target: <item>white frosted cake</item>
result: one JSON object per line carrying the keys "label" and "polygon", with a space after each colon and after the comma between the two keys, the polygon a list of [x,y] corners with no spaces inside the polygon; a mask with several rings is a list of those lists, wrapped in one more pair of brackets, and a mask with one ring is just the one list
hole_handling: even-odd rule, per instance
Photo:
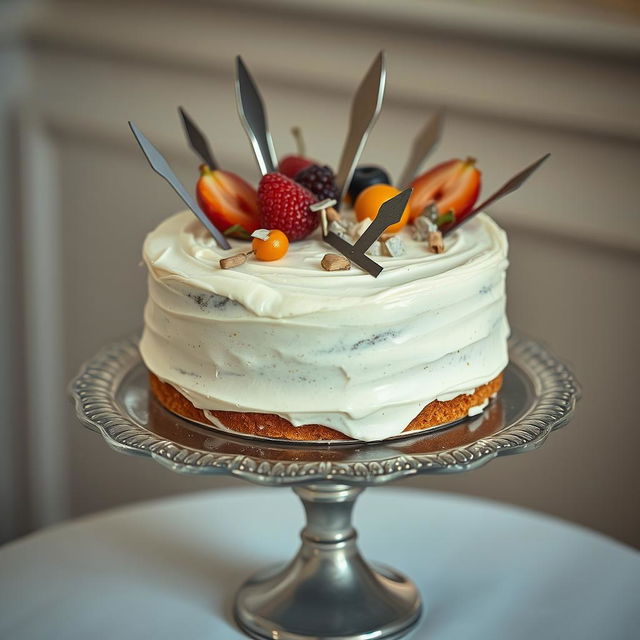
{"label": "white frosted cake", "polygon": [[251,437],[316,442],[352,439],[373,442],[445,426],[482,412],[501,387],[508,356],[509,327],[505,313],[506,235],[484,210],[522,186],[549,154],[518,172],[478,205],[482,176],[474,157],[455,157],[418,172],[441,137],[442,115],[432,113],[414,140],[401,176],[394,182],[384,166],[358,164],[368,133],[380,109],[386,74],[383,52],[376,57],[354,96],[348,132],[336,170],[306,156],[301,130],[292,127],[298,153],[278,157],[269,134],[264,105],[255,83],[240,57],[236,59],[236,92],[238,111],[262,176],[255,186],[217,164],[206,136],[182,107],[180,111],[188,143],[202,161],[193,198],[155,147],[132,122],[130,128],[152,168],[170,183],[189,209],[167,219],[147,236],[143,251],[149,287],[140,352],[149,372],[151,402],[204,426]]}
{"label": "white frosted cake", "polygon": [[384,271],[376,278],[357,268],[328,272],[319,267],[329,249],[318,229],[304,240],[291,244],[285,257],[272,261],[248,260],[236,269],[220,269],[220,260],[247,248],[246,242],[232,240],[232,249],[223,252],[191,212],[185,211],[168,218],[146,237],[143,254],[149,273],[149,292],[140,351],[151,376],[153,393],[166,407],[182,415],[223,429],[277,438],[333,439],[345,436],[365,441],[387,439],[409,429],[423,429],[479,412],[499,388],[508,357],[507,344],[509,329],[505,313],[505,277],[507,265],[507,240],[504,232],[484,213],[447,235],[444,253],[429,253],[406,227],[397,234],[407,249],[401,257],[375,256]]}

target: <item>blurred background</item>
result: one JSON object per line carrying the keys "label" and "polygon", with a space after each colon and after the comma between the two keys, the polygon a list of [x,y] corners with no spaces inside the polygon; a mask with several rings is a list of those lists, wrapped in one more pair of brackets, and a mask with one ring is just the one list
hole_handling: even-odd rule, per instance
{"label": "blurred background", "polygon": [[198,161],[184,143],[176,107],[183,104],[208,133],[219,162],[254,180],[258,174],[235,108],[232,60],[240,52],[259,83],[267,103],[276,147],[280,155],[295,150],[290,126],[302,127],[310,156],[336,166],[345,132],[352,93],[376,53],[384,47],[389,57],[386,102],[362,161],[381,164],[397,177],[414,135],[437,108],[446,110],[445,136],[430,163],[471,155],[478,158],[486,195],[519,169],[548,151],[553,156],[523,190],[499,203],[491,212],[508,232],[511,244],[508,283],[509,316],[514,328],[542,340],[573,366],[585,390],[573,422],[532,455],[507,457],[469,474],[411,480],[404,485],[483,496],[538,510],[588,526],[632,545],[640,545],[637,462],[640,446],[637,404],[640,354],[640,5],[635,0],[541,1],[304,0],[109,0],[1,1],[0,14],[0,541],[55,522],[129,502],[210,488],[218,491],[243,483],[220,478],[180,477],[152,462],[114,454],[100,438],[78,425],[65,387],[80,365],[106,342],[140,329],[147,285],[139,257],[144,234],[182,205],[167,185],[149,169],[126,125],[133,119],[166,155],[186,184],[195,184]]}

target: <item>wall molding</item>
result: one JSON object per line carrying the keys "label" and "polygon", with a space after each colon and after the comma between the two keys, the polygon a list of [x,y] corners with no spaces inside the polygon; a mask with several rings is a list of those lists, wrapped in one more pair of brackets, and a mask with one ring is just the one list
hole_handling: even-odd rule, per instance
{"label": "wall molding", "polygon": [[64,432],[64,407],[67,400],[61,393],[61,378],[64,362],[64,345],[60,240],[61,229],[58,205],[55,144],[45,122],[29,108],[25,108],[18,114],[19,162],[19,194],[22,217],[22,270],[24,297],[26,387],[25,391],[27,448],[28,515],[30,528],[39,528],[68,518],[69,489],[66,464],[68,440]]}
{"label": "wall molding", "polygon": [[[161,0],[101,3],[60,0],[53,2],[32,21],[28,34],[31,45],[43,52],[54,52],[133,61],[179,69],[226,73],[234,54],[241,51],[262,79],[286,81],[298,87],[322,86],[337,94],[353,91],[353,69],[366,68],[373,54],[371,40],[393,50],[394,63],[408,70],[407,79],[393,84],[394,99],[408,103],[424,102],[486,116],[534,122],[589,134],[631,139],[640,143],[640,125],[634,105],[640,103],[638,64],[640,57],[640,27],[625,25],[584,26],[581,21],[546,18],[532,14],[512,13],[451,3],[383,2],[332,2],[322,4],[322,20],[313,25],[318,7],[289,0],[217,2],[188,0],[177,5]],[[571,32],[582,34],[581,51],[568,50],[563,36]],[[241,32],[249,10],[253,17],[245,40],[220,35]],[[453,65],[461,78],[455,87],[439,81],[448,75]],[[334,32],[329,41],[306,37],[313,30]],[[513,34],[528,33],[528,26],[547,36],[527,39]],[[172,37],[181,31],[193,34],[188,40]],[[521,25],[508,37],[495,38],[496,30],[506,37],[515,24]],[[274,7],[286,10],[285,16],[274,16]],[[483,78],[483,69],[493,69],[492,78]],[[610,57],[620,43],[625,43],[618,56]],[[263,47],[269,50],[269,56],[260,55]],[[326,66],[318,65],[318,59],[326,59]],[[347,52],[350,64],[342,63]],[[474,38],[469,38],[475,24]],[[419,30],[429,25],[429,32]]]}

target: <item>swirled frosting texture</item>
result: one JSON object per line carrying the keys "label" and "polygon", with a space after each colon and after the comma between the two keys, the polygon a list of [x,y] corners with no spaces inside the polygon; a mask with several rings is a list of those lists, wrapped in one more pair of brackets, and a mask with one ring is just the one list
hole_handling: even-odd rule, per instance
{"label": "swirled frosting texture", "polygon": [[325,272],[320,267],[321,257],[332,249],[317,235],[291,246],[286,258],[271,263],[251,260],[237,269],[220,270],[218,260],[248,246],[237,242],[231,251],[221,251],[193,215],[186,211],[170,217],[146,237],[143,254],[149,273],[149,290],[141,352],[148,369],[174,386],[199,409],[276,413],[296,425],[323,424],[365,442],[396,436],[431,400],[447,400],[476,388],[499,374],[507,364],[508,325],[505,314],[505,281],[507,245],[505,233],[483,213],[447,238],[445,254],[428,254],[424,243],[415,242],[403,231],[408,253],[400,258],[375,257],[385,269],[377,279],[355,267],[349,271]]}

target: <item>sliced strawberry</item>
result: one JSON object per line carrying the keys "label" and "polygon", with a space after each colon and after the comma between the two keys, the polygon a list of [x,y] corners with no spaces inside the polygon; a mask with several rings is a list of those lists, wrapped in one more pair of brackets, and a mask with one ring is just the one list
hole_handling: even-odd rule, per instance
{"label": "sliced strawberry", "polygon": [[217,170],[211,170],[206,164],[200,167],[201,174],[196,187],[196,194],[198,202],[207,216],[216,226],[222,232],[235,225],[243,227],[249,234],[259,228],[259,221],[256,189],[236,174],[227,171]]}
{"label": "sliced strawberry", "polygon": [[299,155],[289,155],[282,158],[279,163],[278,169],[279,173],[283,174],[288,177],[293,179],[300,171],[316,163],[309,159]]}
{"label": "sliced strawberry", "polygon": [[411,185],[414,190],[409,202],[411,221],[420,215],[430,203],[435,203],[441,215],[453,209],[458,220],[470,211],[479,195],[481,180],[481,173],[475,166],[475,161],[472,157],[464,161],[456,159],[445,162],[416,178]]}

